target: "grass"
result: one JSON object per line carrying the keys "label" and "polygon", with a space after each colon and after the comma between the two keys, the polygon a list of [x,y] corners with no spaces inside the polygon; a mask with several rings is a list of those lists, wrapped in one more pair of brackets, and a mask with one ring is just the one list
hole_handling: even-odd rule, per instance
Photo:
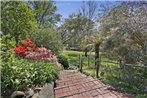
{"label": "grass", "polygon": [[84,52],[78,51],[77,51],[66,50],[62,52],[67,55],[72,54],[73,56],[73,54],[77,55],[82,54],[84,55]]}
{"label": "grass", "polygon": [[[135,97],[136,98],[147,98],[144,89],[144,87],[147,87],[147,71],[144,69],[139,68],[131,67],[126,68],[126,70],[120,70],[119,65],[119,64],[116,59],[111,59],[107,57],[101,56],[100,72],[99,74],[101,79],[105,84],[109,84],[114,86],[118,88],[121,91],[129,93],[134,95]],[[81,59],[83,62],[83,73],[90,76],[95,77],[96,75],[95,66],[95,59],[94,54],[93,52],[90,56],[89,65],[88,64],[88,58],[84,57]],[[79,55],[84,55],[84,52],[76,51],[63,51],[63,55],[64,54],[68,55],[68,58],[70,66],[74,66],[78,67],[78,65],[80,65],[79,59]]]}
{"label": "grass", "polygon": [[[89,76],[95,77],[96,75],[95,68],[94,70],[95,66],[95,57],[93,52],[90,54],[89,59],[89,64],[88,62],[88,58],[84,56],[84,52],[78,51],[71,51],[67,50],[69,51],[65,50],[67,51],[63,51],[63,55],[64,54],[68,56],[68,59],[70,66],[74,66],[78,67],[80,64],[80,60],[79,62],[80,58],[80,57],[78,56],[83,55],[81,58],[83,67],[83,72],[87,75],[91,75]],[[115,64],[106,62],[102,62],[101,64],[100,73],[102,73],[104,69],[102,68],[107,67],[114,67],[112,66],[118,67],[118,64]],[[103,56],[100,58],[104,61],[112,61],[116,63],[118,63],[114,60],[112,60]]]}

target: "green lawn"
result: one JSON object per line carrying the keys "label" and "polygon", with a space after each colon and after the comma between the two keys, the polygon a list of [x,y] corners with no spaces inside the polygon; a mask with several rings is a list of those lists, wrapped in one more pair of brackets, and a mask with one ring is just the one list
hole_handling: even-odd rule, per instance
{"label": "green lawn", "polygon": [[84,52],[78,51],[65,50],[64,49],[63,53],[69,55],[67,54],[71,55],[69,54],[75,55],[73,54],[77,55],[81,54],[84,55]]}

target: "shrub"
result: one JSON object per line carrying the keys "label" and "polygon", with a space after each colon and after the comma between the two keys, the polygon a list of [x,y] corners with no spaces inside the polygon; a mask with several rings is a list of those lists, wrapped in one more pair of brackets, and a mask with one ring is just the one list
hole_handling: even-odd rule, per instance
{"label": "shrub", "polygon": [[31,51],[31,52],[37,50],[37,48],[35,44],[33,43],[35,42],[33,42],[28,38],[22,42],[18,47],[14,48],[14,50],[15,54],[16,54],[23,57],[27,55],[26,52]]}
{"label": "shrub", "polygon": [[14,49],[16,42],[15,44],[14,38],[11,37],[10,34],[6,34],[8,35],[1,35],[0,42],[1,42],[0,47],[0,55],[2,60],[7,61],[7,58],[9,58],[13,52],[13,47]]}
{"label": "shrub", "polygon": [[24,90],[29,87],[36,86],[34,85],[39,85],[41,86],[46,83],[49,82],[54,81],[56,78],[56,71],[55,67],[53,63],[49,63],[35,62],[29,61],[26,59],[16,58],[13,56],[11,56],[7,62],[2,62],[1,70],[2,74],[1,77],[2,85],[1,83],[2,93],[3,93],[9,89],[14,90]]}
{"label": "shrub", "polygon": [[[22,42],[22,44],[16,48],[15,49],[14,48],[15,44],[13,41],[13,37],[12,40],[11,40],[9,35],[3,35],[1,39],[0,39],[2,43],[0,53],[1,53],[0,57],[2,58],[0,64],[2,65],[0,66],[1,72],[1,83],[2,95],[5,95],[7,91],[22,90],[26,90],[26,88],[36,86],[34,85],[39,85],[41,86],[48,82],[54,81],[55,80],[57,76],[56,75],[57,71],[56,66],[58,65],[54,64],[57,62],[39,62],[21,58],[24,57],[28,54],[25,54],[26,51],[33,52],[38,51],[38,48],[36,48],[35,44],[28,39]],[[49,51],[49,50],[44,51],[44,49],[40,48],[39,48],[41,53],[43,50],[43,53]],[[16,55],[20,55],[22,57],[16,56],[18,57],[14,56],[13,51]],[[22,48],[24,49],[22,52]],[[15,50],[15,51],[12,50],[14,49]],[[43,54],[42,56],[44,56]],[[45,56],[46,58],[46,55]]]}
{"label": "shrub", "polygon": [[42,46],[47,48],[48,49],[52,50],[53,53],[57,55],[61,52],[59,51],[62,51],[63,47],[61,38],[59,33],[54,30],[50,28],[46,28],[42,30],[40,30],[37,32],[31,33],[31,35],[29,37],[35,42],[38,47],[41,47]]}
{"label": "shrub", "polygon": [[64,54],[60,54],[58,57],[58,62],[62,64],[65,70],[66,69],[69,67],[68,57]]}
{"label": "shrub", "polygon": [[56,57],[57,56],[53,55],[52,51],[47,49],[43,47],[40,48],[36,47],[36,45],[28,38],[22,42],[18,47],[14,48],[14,53],[19,56],[30,59],[30,60],[34,60],[41,61],[39,60],[44,61],[57,61]]}

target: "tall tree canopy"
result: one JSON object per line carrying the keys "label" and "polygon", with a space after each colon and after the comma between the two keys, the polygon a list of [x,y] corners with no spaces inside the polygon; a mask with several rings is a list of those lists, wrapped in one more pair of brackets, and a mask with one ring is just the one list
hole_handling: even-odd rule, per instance
{"label": "tall tree canopy", "polygon": [[16,44],[17,45],[20,39],[26,38],[25,37],[26,35],[29,31],[29,33],[37,29],[37,23],[35,18],[35,14],[34,13],[25,2],[9,1],[1,1],[1,29],[4,34],[9,34],[13,37],[15,38]]}
{"label": "tall tree canopy", "polygon": [[56,14],[57,7],[55,6],[53,1],[29,1],[28,3],[30,7],[31,9],[32,7],[32,9],[35,13],[35,17],[37,21],[37,24],[38,22],[40,28],[44,28],[54,26],[56,22],[57,23],[60,19],[60,15],[58,14]]}
{"label": "tall tree canopy", "polygon": [[111,51],[114,56],[114,54],[120,57],[125,63],[129,63],[142,62],[144,66],[145,64],[146,66],[147,56],[147,28],[146,24],[147,16],[147,3],[143,2],[123,2],[123,3],[110,11],[108,15],[102,19],[101,23],[100,30],[104,36],[108,35],[109,36],[107,40],[106,39],[105,49],[110,51],[108,52],[110,53]]}

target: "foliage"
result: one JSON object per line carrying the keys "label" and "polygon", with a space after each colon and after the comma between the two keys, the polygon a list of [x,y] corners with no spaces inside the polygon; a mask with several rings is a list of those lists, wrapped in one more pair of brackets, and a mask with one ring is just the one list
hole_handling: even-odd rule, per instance
{"label": "foliage", "polygon": [[36,62],[25,59],[20,58],[13,55],[13,49],[15,45],[16,44],[12,42],[13,39],[9,39],[11,38],[10,35],[2,35],[1,42],[1,57],[1,76],[2,94],[6,93],[7,90],[26,90],[26,88],[31,87],[35,85],[43,85],[44,83],[54,81],[56,78],[56,68],[55,64],[50,62],[51,63]]}
{"label": "foliage", "polygon": [[39,30],[38,32],[35,32],[30,35],[30,39],[31,39],[35,42],[38,47],[41,47],[42,46],[47,48],[48,49],[52,50],[54,54],[58,55],[60,51],[62,51],[63,46],[62,43],[60,36],[60,34],[54,30],[50,28],[46,28],[46,29]]}
{"label": "foliage", "polygon": [[61,33],[61,37],[64,45],[68,47],[66,48],[73,48],[71,47],[80,48],[79,45],[80,47],[81,42],[85,36],[89,34],[89,32],[87,32],[93,28],[93,21],[88,19],[88,18],[83,16],[79,13],[75,14],[73,14],[67,19],[65,21],[59,28],[59,32]]}
{"label": "foliage", "polygon": [[4,92],[9,89],[14,90],[24,90],[29,87],[31,87],[35,85],[43,85],[44,83],[54,81],[56,78],[56,69],[54,68],[54,64],[50,63],[46,63],[32,62],[29,61],[24,59],[21,59],[11,56],[8,60],[7,62],[2,62],[1,70],[2,74],[1,76],[2,86],[2,93],[6,93]]}
{"label": "foliage", "polygon": [[147,82],[146,78],[147,78],[146,68],[138,67],[131,67],[134,65],[126,65],[124,70],[122,70],[118,67],[116,66],[112,66],[112,63],[111,66],[107,67],[105,67],[104,72],[104,76],[102,76],[102,80],[106,83],[112,85],[116,87],[121,91],[129,93],[135,95],[133,96],[143,95],[141,96],[146,96],[145,92],[146,94],[145,87],[147,86],[146,82]]}
{"label": "foliage", "polygon": [[97,44],[101,45],[105,39],[105,37],[101,35],[98,31],[92,31],[94,32],[93,35],[89,36],[85,36],[85,37],[82,41],[81,46],[82,50],[83,50],[87,49],[87,53],[89,51],[94,51],[95,47],[95,44]]}
{"label": "foliage", "polygon": [[12,38],[10,34],[6,34],[8,35],[0,35],[1,36],[0,40],[1,44],[1,53],[2,51],[5,52],[9,52],[7,51],[11,52],[9,51],[13,52],[10,50],[13,50],[11,49],[15,47],[15,43],[14,38]]}
{"label": "foliage", "polygon": [[6,34],[8,35],[1,35],[0,42],[2,43],[0,45],[1,49],[0,47],[0,52],[1,56],[0,54],[1,62],[0,63],[2,63],[2,61],[7,62],[9,58],[13,53],[13,48],[15,47],[15,43],[14,38],[11,37],[10,34]]}
{"label": "foliage", "polygon": [[63,66],[65,70],[66,69],[69,67],[68,56],[64,54],[60,54],[58,57],[59,64],[60,62]]}
{"label": "foliage", "polygon": [[119,58],[124,62],[122,63],[130,63],[132,64],[139,63],[142,65],[146,65],[147,57],[147,46],[146,41],[147,39],[146,24],[145,20],[147,19],[147,14],[145,4],[144,2],[124,2],[120,5],[114,8],[109,12],[107,16],[103,17],[103,20],[102,18],[99,30],[100,28],[101,33],[103,36],[107,36],[107,40],[105,42],[103,50],[107,51],[113,55],[113,56],[117,56]]}
{"label": "foliage", "polygon": [[30,7],[35,13],[35,17],[40,28],[45,28],[55,26],[55,22],[56,24],[60,19],[60,15],[56,13],[57,8],[54,4],[54,2],[49,0],[50,1],[28,1],[28,4]]}
{"label": "foliage", "polygon": [[38,28],[37,25],[36,19],[35,18],[34,13],[28,6],[25,2],[19,1],[1,1],[1,13],[4,13],[1,16],[1,26],[3,34],[10,34],[12,38],[13,37],[14,37],[16,42],[16,46],[21,40],[22,39],[24,39],[29,31],[30,33],[34,31]]}

